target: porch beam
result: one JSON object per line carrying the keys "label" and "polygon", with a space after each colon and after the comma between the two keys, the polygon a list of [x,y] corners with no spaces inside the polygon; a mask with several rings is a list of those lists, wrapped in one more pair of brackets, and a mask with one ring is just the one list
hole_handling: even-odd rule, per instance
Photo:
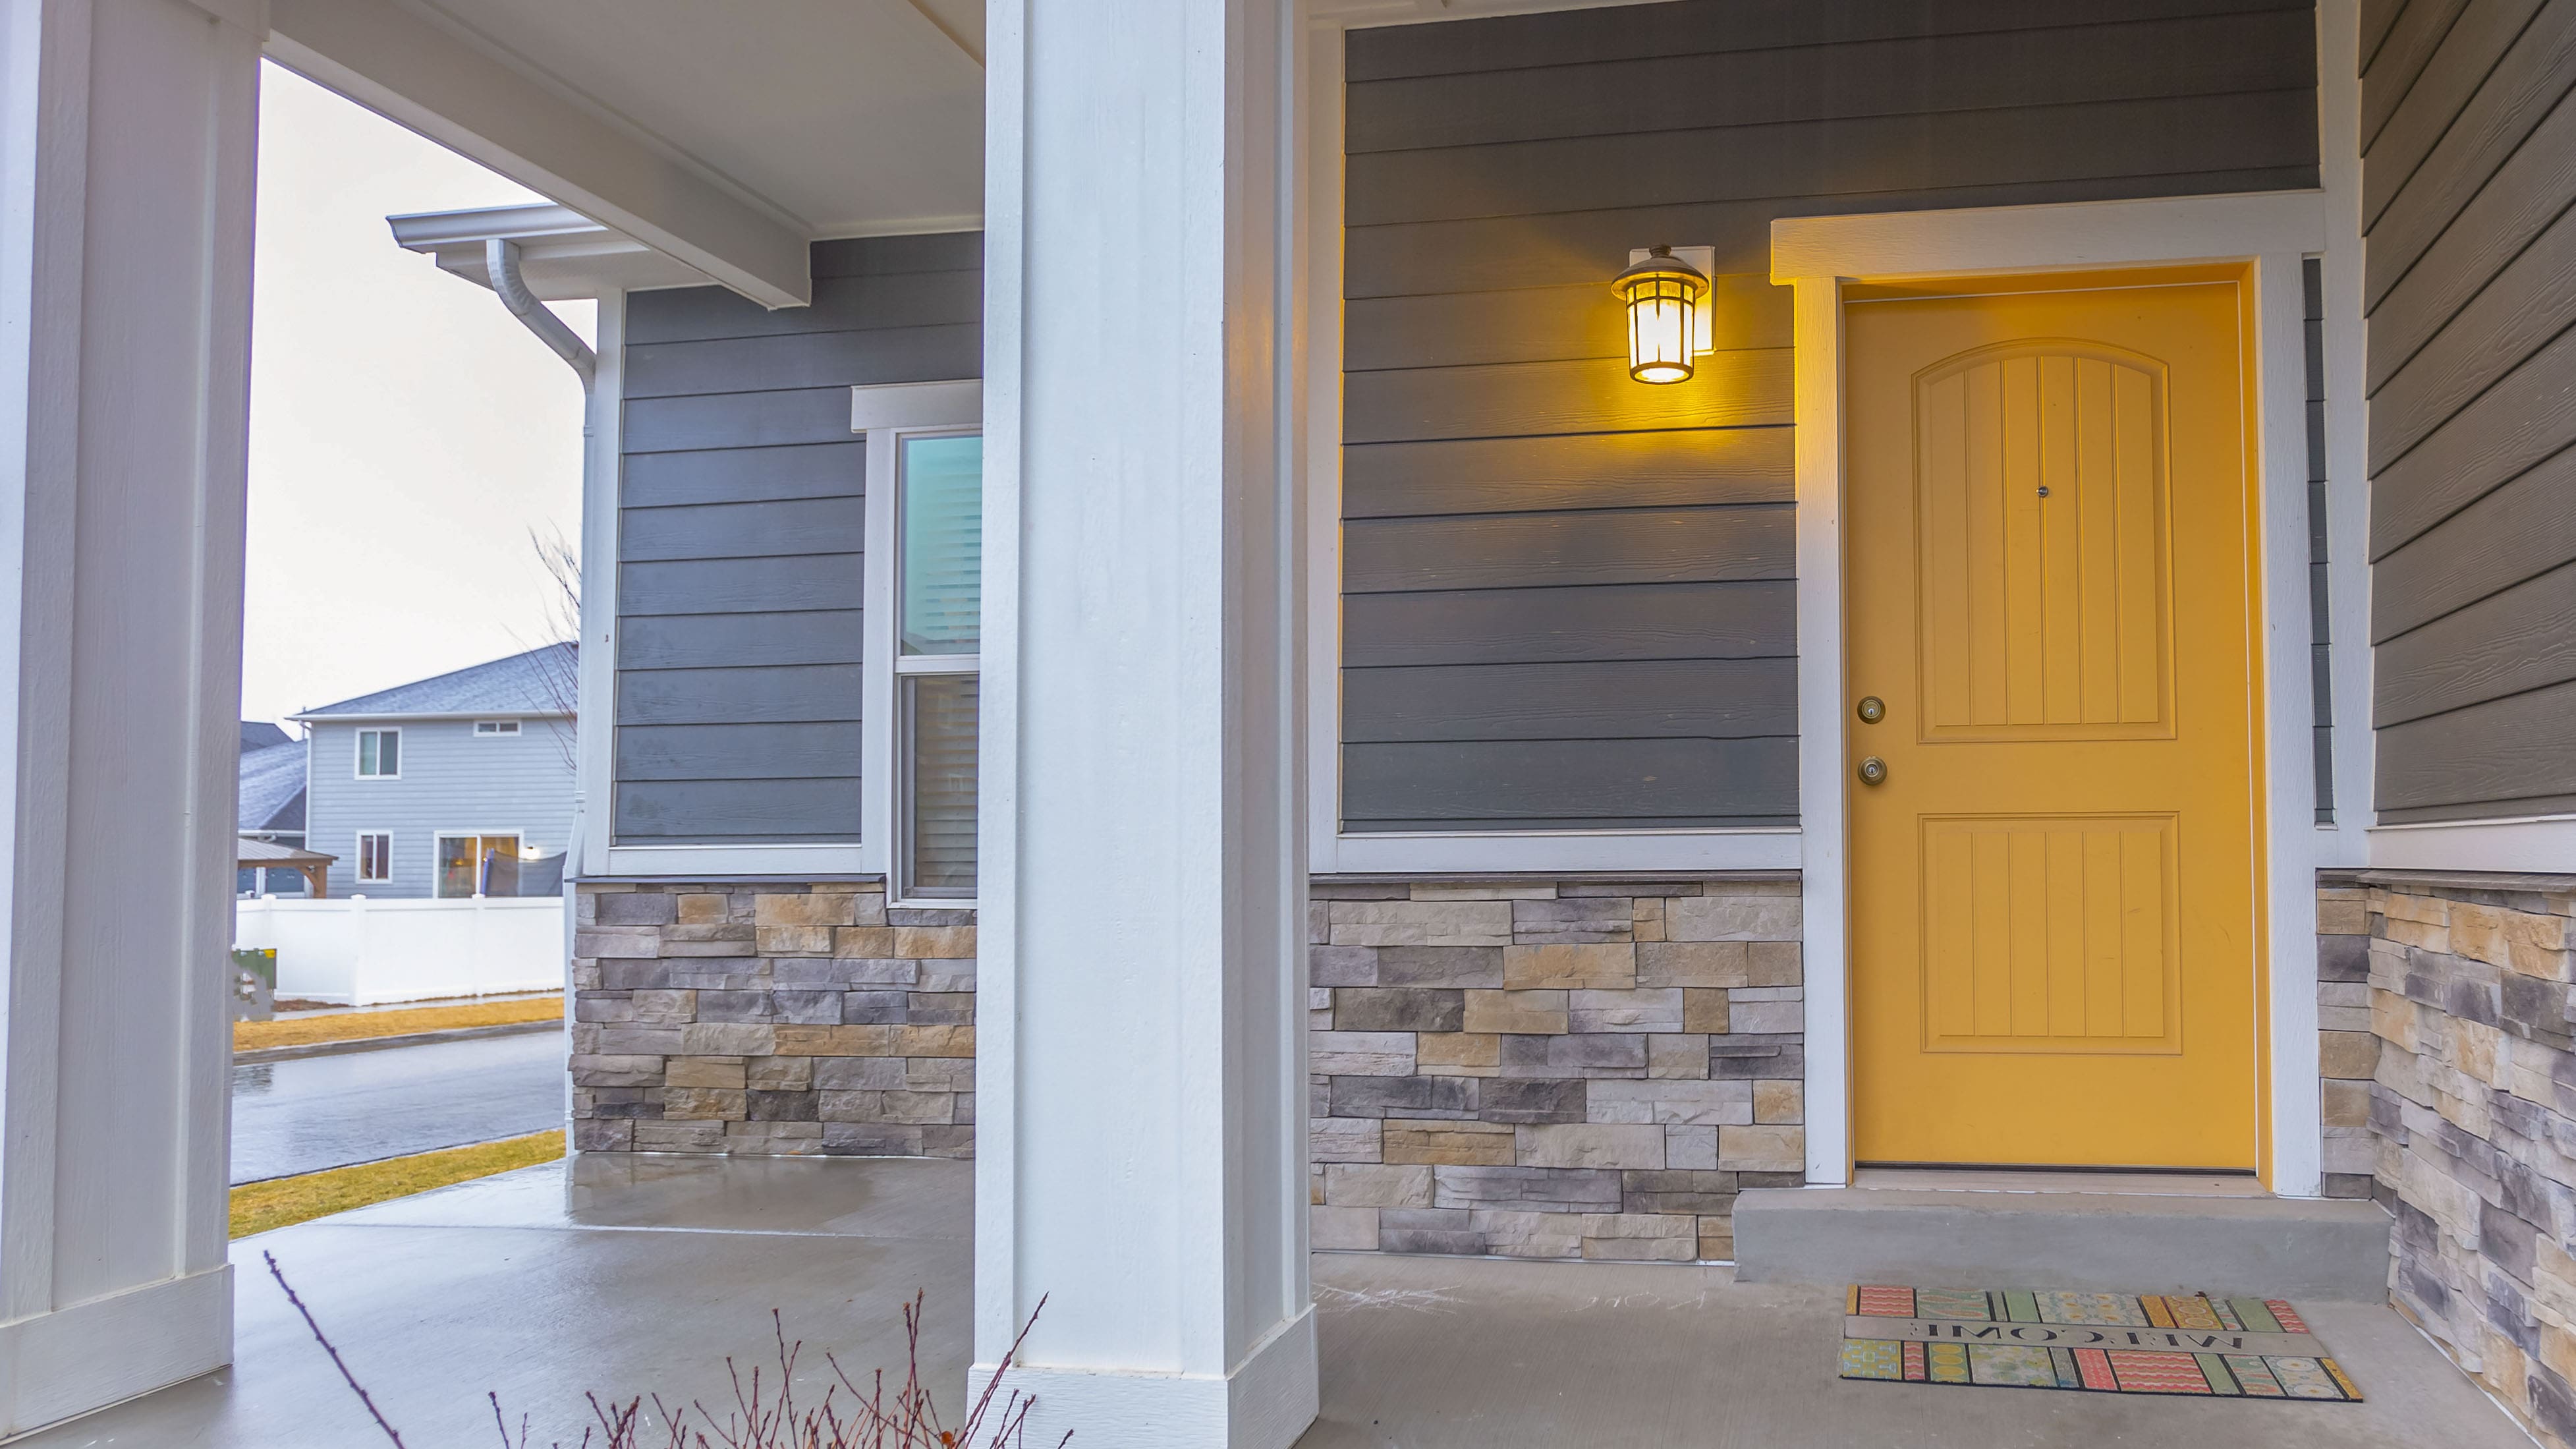
{"label": "porch beam", "polygon": [[688,265],[766,307],[803,306],[812,300],[807,236],[803,222],[730,186],[583,101],[504,62],[466,37],[393,0],[271,0],[269,56],[391,119]]}
{"label": "porch beam", "polygon": [[988,1378],[1043,1297],[1013,1382],[1038,1396],[1030,1442],[1149,1443],[1174,1449],[1286,1449],[1317,1412],[1316,1343],[1306,1264],[1302,547],[1289,108],[1292,0],[1150,0],[1114,7],[999,0],[988,11],[984,592],[982,658],[976,1291],[977,1377]]}

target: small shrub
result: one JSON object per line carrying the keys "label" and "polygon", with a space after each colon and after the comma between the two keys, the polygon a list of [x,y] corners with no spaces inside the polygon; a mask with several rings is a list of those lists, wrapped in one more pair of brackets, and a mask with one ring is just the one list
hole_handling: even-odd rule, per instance
{"label": "small shrub", "polygon": [[[863,1390],[828,1352],[832,1377],[819,1404],[800,1408],[795,1395],[795,1374],[804,1344],[786,1339],[782,1316],[774,1309],[775,1378],[764,1384],[765,1369],[756,1365],[746,1379],[730,1355],[726,1361],[735,1400],[722,1416],[696,1400],[675,1411],[657,1395],[631,1397],[622,1404],[586,1396],[594,1420],[579,1443],[586,1449],[1025,1449],[1025,1422],[1036,1397],[1004,1388],[1004,1381],[1037,1314],[1033,1311],[994,1376],[954,1430],[944,1424],[920,1374],[919,1341],[924,1299],[920,1293],[903,1309],[908,1359],[901,1380],[890,1386],[884,1369],[876,1370]],[[524,1416],[514,1439],[497,1394],[489,1396],[504,1449],[530,1449],[529,1428]],[[648,1399],[655,1413],[648,1418],[642,1411]]]}
{"label": "small shrub", "polygon": [[[585,1396],[593,1421],[583,1432],[576,1449],[1025,1449],[1025,1424],[1036,1399],[1003,1384],[1045,1300],[1023,1324],[995,1374],[954,1429],[945,1425],[921,1376],[919,1339],[925,1299],[919,1292],[903,1309],[908,1357],[901,1380],[890,1385],[884,1369],[873,1371],[864,1390],[828,1352],[831,1379],[818,1403],[799,1406],[794,1377],[804,1344],[786,1339],[782,1316],[774,1309],[775,1378],[756,1364],[746,1379],[731,1355],[725,1360],[735,1399],[722,1417],[695,1399],[675,1410],[657,1394],[632,1396],[621,1404],[593,1393]],[[396,1449],[405,1445],[290,1285],[272,1254],[263,1254],[270,1272],[358,1399]],[[487,1394],[504,1449],[531,1449],[530,1421],[523,1415],[514,1434],[497,1392]],[[567,1449],[560,1440],[549,1440],[547,1449]],[[1063,1449],[1070,1431],[1054,1447]]]}

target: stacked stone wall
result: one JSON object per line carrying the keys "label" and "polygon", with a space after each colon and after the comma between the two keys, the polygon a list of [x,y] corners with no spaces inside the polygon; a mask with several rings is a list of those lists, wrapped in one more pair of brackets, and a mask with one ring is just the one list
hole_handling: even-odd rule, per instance
{"label": "stacked stone wall", "polygon": [[1742,1188],[1798,1184],[1804,1173],[1802,906],[1795,880],[1314,882],[1310,912],[1313,1245],[1322,1249],[1666,1261],[1731,1258],[1733,1201]]}
{"label": "stacked stone wall", "polygon": [[[2347,961],[2359,945],[2369,1006],[2369,1045],[2328,1039],[2330,1076],[2369,1067],[2366,1113],[2375,1196],[2395,1214],[2392,1298],[2549,1445],[2576,1445],[2576,1153],[2576,876],[2485,877],[2375,871],[2327,886],[2321,901],[2321,943],[2328,962]],[[2328,1136],[2329,1167],[2335,1163],[2346,1136]],[[2334,1097],[2329,1096],[2329,1133],[2341,1132]]]}
{"label": "stacked stone wall", "polygon": [[2371,1127],[2371,1098],[2379,1051],[2371,1008],[2368,890],[2352,878],[2320,883],[2318,908],[2320,1068],[2322,1105],[2324,1193],[2329,1198],[2373,1198],[2380,1148]]}
{"label": "stacked stone wall", "polygon": [[580,1150],[708,1153],[972,1156],[974,1134],[975,919],[971,911],[890,909],[880,883],[694,884],[583,883],[577,895],[572,1039],[573,1143]]}

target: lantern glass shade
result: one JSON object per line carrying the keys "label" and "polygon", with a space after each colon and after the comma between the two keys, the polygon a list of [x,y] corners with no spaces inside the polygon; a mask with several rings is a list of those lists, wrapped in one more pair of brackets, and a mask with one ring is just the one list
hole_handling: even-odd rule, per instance
{"label": "lantern glass shade", "polygon": [[1619,276],[1614,286],[1627,312],[1630,376],[1651,385],[1686,382],[1694,373],[1693,355],[1703,350],[1707,325],[1702,312],[1708,281],[1697,269],[1671,256],[1669,247],[1657,247]]}

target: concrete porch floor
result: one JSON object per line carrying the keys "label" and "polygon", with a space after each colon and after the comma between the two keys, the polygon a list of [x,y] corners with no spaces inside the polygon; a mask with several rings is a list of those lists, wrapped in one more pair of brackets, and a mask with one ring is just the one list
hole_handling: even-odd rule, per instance
{"label": "concrete porch floor", "polygon": [[[31,1446],[189,1446],[193,1449],[348,1449],[382,1441],[260,1264],[270,1250],[413,1449],[493,1444],[489,1390],[533,1418],[532,1444],[580,1439],[584,1392],[730,1402],[723,1359],[768,1364],[769,1309],[780,1308],[816,1371],[827,1348],[858,1375],[902,1362],[899,1305],[920,1288],[930,1294],[924,1367],[958,1399],[967,1361],[970,1165],[945,1161],[594,1158],[530,1169],[237,1242],[237,1363],[230,1369],[14,1442]],[[2031,1446],[2244,1442],[2283,1448],[2444,1445],[2446,1449],[2518,1449],[2530,1441],[2389,1308],[2301,1304],[2371,1400],[2357,1407],[1845,1383],[1833,1377],[1841,1295],[1815,1288],[1737,1284],[1727,1268],[1482,1261],[1327,1254],[1316,1257],[1324,1411],[1300,1449],[1512,1449],[1516,1446],[1824,1445]]]}

